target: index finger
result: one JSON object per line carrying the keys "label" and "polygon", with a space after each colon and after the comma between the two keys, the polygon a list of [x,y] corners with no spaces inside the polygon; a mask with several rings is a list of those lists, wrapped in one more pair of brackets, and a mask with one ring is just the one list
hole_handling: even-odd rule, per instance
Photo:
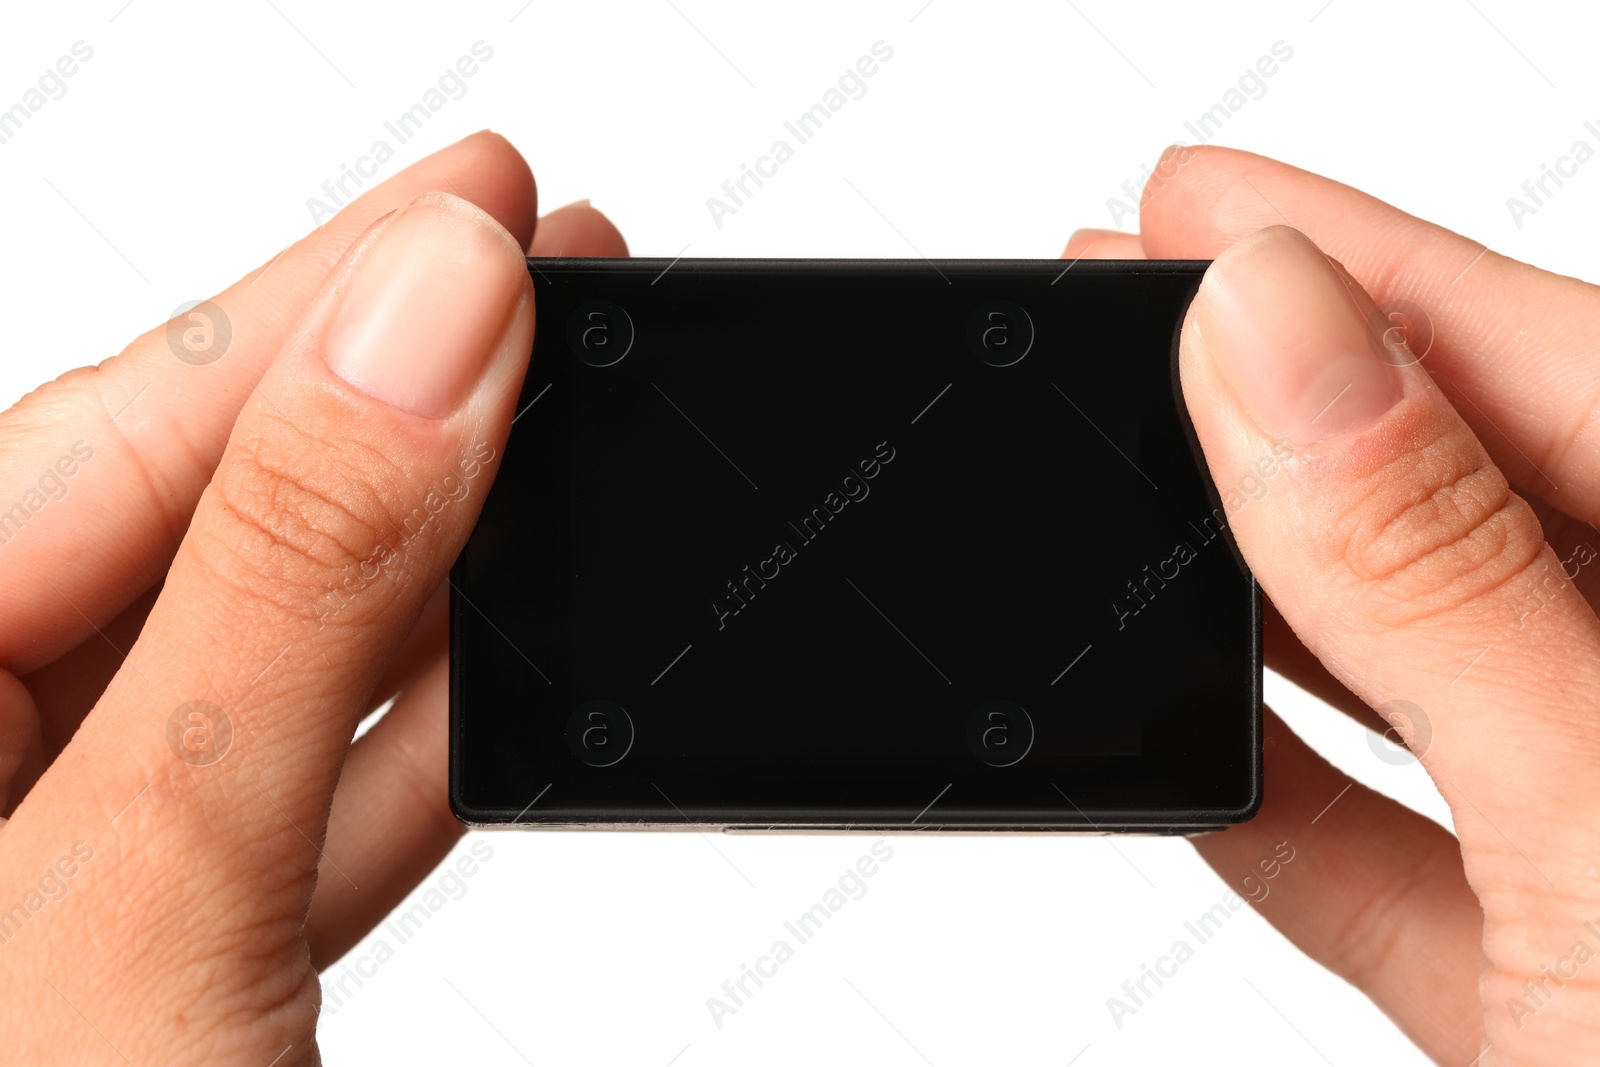
{"label": "index finger", "polygon": [[1141,201],[1141,239],[1150,258],[1213,258],[1247,235],[1272,225],[1292,225],[1345,267],[1399,329],[1500,467],[1517,486],[1590,523],[1600,523],[1600,457],[1593,414],[1600,402],[1600,386],[1591,372],[1595,337],[1600,334],[1600,287],[1503,257],[1479,242],[1413,216],[1349,186],[1261,156],[1222,147],[1173,146],[1158,162]]}
{"label": "index finger", "polygon": [[9,607],[0,631],[0,666],[20,675],[43,665],[94,633],[161,577],[222,454],[238,413],[326,275],[373,221],[428,191],[452,192],[488,212],[526,248],[534,228],[536,197],[531,171],[512,145],[485,131],[427,157],[362,195],[319,229],[196,309],[198,319],[182,317],[144,333],[120,354],[96,367],[79,368],[34,391],[0,417],[0,600]]}

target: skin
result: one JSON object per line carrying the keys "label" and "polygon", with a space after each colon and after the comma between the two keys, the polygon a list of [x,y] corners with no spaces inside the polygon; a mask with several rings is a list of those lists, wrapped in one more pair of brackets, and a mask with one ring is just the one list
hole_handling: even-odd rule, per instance
{"label": "skin", "polygon": [[[1406,331],[1421,362],[1389,368],[1399,400],[1292,451],[1262,497],[1230,512],[1233,533],[1268,598],[1267,663],[1378,730],[1386,724],[1370,710],[1402,699],[1420,709],[1429,729],[1394,720],[1449,804],[1458,837],[1385,797],[1350,782],[1267,713],[1265,804],[1254,821],[1193,842],[1218,873],[1235,885],[1283,840],[1297,849],[1258,910],[1305,952],[1360,988],[1433,1058],[1444,1065],[1592,1063],[1600,1016],[1600,914],[1600,634],[1595,568],[1571,564],[1576,545],[1600,546],[1600,461],[1593,445],[1600,384],[1591,370],[1600,305],[1597,287],[1518,263],[1343,185],[1250,153],[1211,147],[1169,150],[1144,194],[1140,234],[1075,233],[1066,257],[1214,258],[1180,336],[1180,375],[1187,405],[1216,483],[1233,486],[1273,445],[1261,408],[1246,397],[1319,344],[1346,355],[1364,345],[1326,346],[1334,302],[1381,334],[1400,320],[1379,309],[1426,310]],[[1343,301],[1318,303],[1307,296],[1331,274],[1346,288]],[[1297,322],[1282,323],[1284,304],[1296,307]],[[1242,353],[1269,334],[1279,343]]]}
{"label": "skin", "polygon": [[[500,285],[527,287],[519,254],[625,255],[618,231],[585,204],[538,217],[531,173],[512,147],[480,133],[390,178],[276,261],[214,298],[235,328],[226,357],[201,368],[176,359],[160,326],[112,359],[44,385],[0,417],[0,507],[24,499],[76,440],[94,448],[54,499],[0,548],[0,800],[0,903],[25,902],[25,918],[0,927],[7,1058],[19,1062],[316,1063],[317,969],[333,963],[435,866],[461,832],[446,806],[443,575],[478,515],[479,491],[448,508],[351,605],[322,626],[305,610],[476,442],[504,445],[534,326],[531,288],[507,288],[509,312],[463,360],[483,365],[460,402],[419,416],[352,385],[329,370],[330,330],[343,297],[398,219],[424,217],[477,249],[470,267]],[[1600,386],[1584,371],[1600,318],[1596,288],[1513,262],[1334,182],[1246,153],[1209,148],[1165,156],[1142,206],[1140,235],[1080,232],[1067,256],[1216,258],[1183,331],[1179,366],[1186,400],[1216,482],[1233,485],[1273,444],[1254,386],[1328,343],[1336,309],[1307,295],[1337,290],[1368,324],[1401,303],[1427,309],[1435,336],[1421,364],[1391,368],[1396,402],[1295,447],[1261,498],[1229,514],[1234,535],[1269,597],[1267,661],[1302,686],[1381,729],[1373,709],[1403,699],[1424,710],[1430,735],[1398,722],[1451,806],[1459,836],[1348,780],[1268,715],[1266,800],[1256,820],[1194,843],[1224,878],[1239,885],[1286,841],[1295,849],[1258,909],[1308,954],[1356,984],[1439,1063],[1584,1063],[1600,1016],[1600,962],[1581,965],[1557,987],[1546,975],[1582,941],[1600,951],[1600,849],[1600,626],[1592,609],[1596,566],[1555,584],[1530,614],[1523,582],[1548,575],[1600,521],[1600,462],[1590,444]],[[196,699],[222,707],[236,732],[224,757],[207,763],[167,739],[170,715]],[[1302,303],[1316,313],[1277,350],[1257,330]],[[353,745],[357,722],[392,695],[395,708]],[[1544,983],[1536,1013],[1512,1012],[1527,983]]]}
{"label": "skin", "polygon": [[[19,502],[78,440],[93,449],[52,499],[0,546],[0,802],[0,899],[25,905],[22,919],[0,920],[0,995],[7,1004],[7,1062],[316,1063],[317,969],[336,961],[436,866],[463,831],[447,809],[445,574],[478,514],[493,462],[344,609],[320,626],[309,609],[350,563],[365,558],[476,442],[503,449],[532,341],[534,306],[521,255],[626,255],[618,230],[585,203],[538,217],[533,177],[521,156],[499,136],[482,132],[421,161],[370,191],[282,256],[213,298],[234,326],[224,357],[201,367],[176,359],[161,325],[111,359],[41,386],[0,417],[0,500]],[[465,267],[503,294],[486,321],[453,322],[448,304],[434,313],[442,332],[480,339],[457,359],[484,369],[452,410],[414,415],[340,379],[325,360],[340,301],[377,246],[405,219],[420,219],[471,258]],[[195,699],[221,706],[235,729],[230,748],[216,763],[195,763],[167,741],[168,716]],[[392,695],[394,708],[352,746],[355,725]]]}

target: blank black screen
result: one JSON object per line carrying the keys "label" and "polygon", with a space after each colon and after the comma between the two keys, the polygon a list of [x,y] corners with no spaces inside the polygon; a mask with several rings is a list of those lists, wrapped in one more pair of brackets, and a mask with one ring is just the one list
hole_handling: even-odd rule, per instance
{"label": "blank black screen", "polygon": [[1258,593],[1234,551],[1175,394],[1176,331],[1205,264],[884,262],[533,260],[538,336],[517,419],[479,523],[453,574],[452,793],[458,815],[475,822],[942,828],[1188,828],[1246,819],[1259,797],[1260,658]]}

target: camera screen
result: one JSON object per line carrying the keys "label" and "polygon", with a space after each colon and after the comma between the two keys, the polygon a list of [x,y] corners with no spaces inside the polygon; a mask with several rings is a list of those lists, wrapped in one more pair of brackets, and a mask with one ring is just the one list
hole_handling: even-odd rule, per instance
{"label": "camera screen", "polygon": [[1193,828],[1247,819],[1260,793],[1259,597],[1226,532],[1226,513],[1201,462],[1176,390],[1176,335],[1204,263],[529,260],[537,297],[537,339],[517,418],[478,525],[452,576],[452,798],[470,822],[948,829]]}

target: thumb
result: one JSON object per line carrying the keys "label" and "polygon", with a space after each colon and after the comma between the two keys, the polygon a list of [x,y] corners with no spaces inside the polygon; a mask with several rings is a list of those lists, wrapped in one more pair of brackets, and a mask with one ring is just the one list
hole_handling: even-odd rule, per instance
{"label": "thumb", "polygon": [[1511,887],[1543,892],[1572,858],[1530,797],[1562,788],[1561,805],[1572,804],[1573,782],[1591,782],[1600,744],[1594,709],[1600,705],[1600,625],[1545,541],[1539,522],[1365,292],[1300,232],[1276,226],[1247,237],[1215,260],[1191,308],[1179,348],[1184,396],[1238,544],[1268,597],[1329,670],[1369,704],[1397,721],[1454,809],[1464,846],[1480,840],[1494,853],[1513,840],[1531,862],[1504,865]]}
{"label": "thumb", "polygon": [[[93,998],[113,1039],[130,1053],[171,1047],[160,1002],[196,1005],[183,1021],[221,1061],[268,1061],[288,1043],[305,1049],[315,1022],[317,988],[301,932],[321,859],[339,878],[349,878],[322,847],[329,804],[355,725],[369,707],[372,688],[467,538],[503,449],[532,346],[533,294],[521,247],[494,219],[464,201],[430,192],[374,225],[338,264],[243,408],[136,645],[68,747],[27,798],[1,836],[8,868],[31,870],[58,854],[60,837],[76,833],[99,849],[87,886],[59,906],[53,935],[83,946],[87,958],[41,934],[32,962],[47,961],[66,996]],[[0,992],[51,1000],[38,971],[18,979],[19,966],[0,978]],[[129,923],[167,948],[110,966],[127,952]],[[235,1025],[253,1011],[261,1026]]]}

